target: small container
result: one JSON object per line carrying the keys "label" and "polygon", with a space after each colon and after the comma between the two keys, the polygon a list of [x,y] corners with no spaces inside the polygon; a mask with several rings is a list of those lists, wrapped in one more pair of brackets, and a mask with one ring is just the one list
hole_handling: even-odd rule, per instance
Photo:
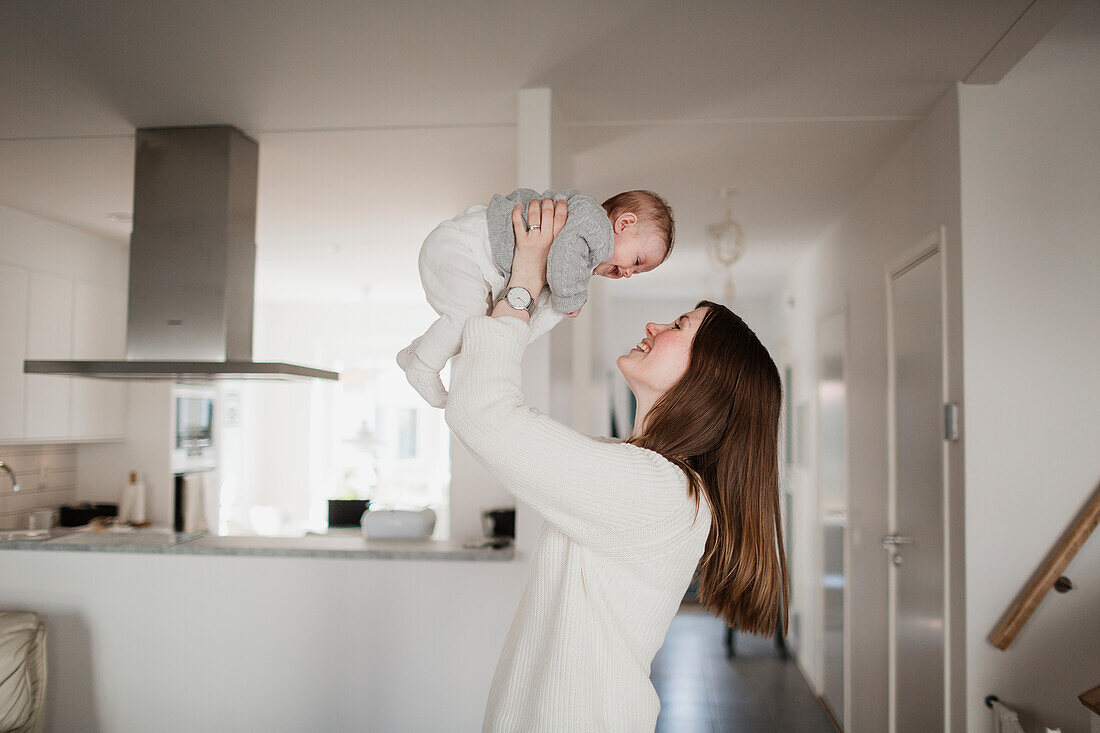
{"label": "small container", "polygon": [[428,539],[433,534],[437,515],[430,507],[421,508],[380,508],[363,513],[361,525],[364,537],[371,539]]}
{"label": "small container", "polygon": [[52,528],[56,522],[58,513],[56,509],[46,509],[33,512],[28,518],[29,529],[48,530]]}
{"label": "small container", "polygon": [[145,522],[145,485],[138,478],[137,471],[130,471],[129,476],[129,483],[123,488],[118,517],[119,522],[139,524]]}

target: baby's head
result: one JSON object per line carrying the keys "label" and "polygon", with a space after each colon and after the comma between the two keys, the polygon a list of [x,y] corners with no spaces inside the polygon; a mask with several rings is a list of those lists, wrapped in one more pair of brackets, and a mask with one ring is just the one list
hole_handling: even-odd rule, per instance
{"label": "baby's head", "polygon": [[633,190],[615,195],[603,203],[614,230],[614,251],[611,259],[596,266],[593,274],[615,279],[653,270],[671,254],[674,238],[674,222],[671,209],[661,197],[651,191]]}

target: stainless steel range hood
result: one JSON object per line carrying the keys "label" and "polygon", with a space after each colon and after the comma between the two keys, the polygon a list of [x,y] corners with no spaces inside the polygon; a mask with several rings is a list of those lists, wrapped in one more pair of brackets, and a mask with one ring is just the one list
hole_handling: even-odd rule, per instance
{"label": "stainless steel range hood", "polygon": [[233,126],[137,129],[133,223],[130,251],[129,294],[125,361],[26,360],[25,373],[124,379],[290,379],[311,378],[336,380],[337,372],[291,364],[252,362],[258,144]]}

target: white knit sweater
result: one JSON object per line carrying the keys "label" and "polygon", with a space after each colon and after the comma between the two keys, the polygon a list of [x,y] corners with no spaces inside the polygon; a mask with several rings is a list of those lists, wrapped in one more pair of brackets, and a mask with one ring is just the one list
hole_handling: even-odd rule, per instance
{"label": "white knit sweater", "polygon": [[458,438],[518,498],[530,504],[544,519],[534,554],[531,575],[507,638],[491,684],[483,730],[561,733],[607,731],[622,732],[653,731],[661,704],[649,678],[651,661],[659,649],[703,551],[712,518],[704,498],[698,509],[688,495],[684,472],[656,452],[618,441],[591,437],[568,428],[524,404],[520,364],[530,330],[520,318],[477,316],[466,321],[461,352],[454,360],[445,420]]}

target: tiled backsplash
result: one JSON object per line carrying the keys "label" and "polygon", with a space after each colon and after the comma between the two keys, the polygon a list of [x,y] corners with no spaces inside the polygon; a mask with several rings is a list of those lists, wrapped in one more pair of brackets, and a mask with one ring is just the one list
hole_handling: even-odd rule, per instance
{"label": "tiled backsplash", "polygon": [[0,529],[27,529],[30,514],[39,509],[53,509],[60,505],[74,502],[76,495],[76,446],[69,444],[30,445],[0,446],[0,458],[15,471],[21,486],[21,492],[13,493],[10,480],[6,472],[0,472]]}

